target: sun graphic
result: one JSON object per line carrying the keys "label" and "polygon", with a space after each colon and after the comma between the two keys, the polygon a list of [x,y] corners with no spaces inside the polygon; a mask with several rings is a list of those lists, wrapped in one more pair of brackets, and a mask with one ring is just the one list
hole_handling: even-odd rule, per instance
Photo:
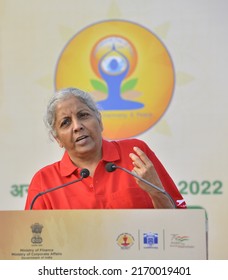
{"label": "sun graphic", "polygon": [[[143,112],[138,110],[131,111],[112,111],[108,112],[107,110],[102,112],[103,117],[103,121],[106,127],[104,134],[105,137],[114,139],[134,136],[144,132],[153,127],[153,132],[169,136],[171,135],[171,129],[165,115],[165,109],[162,115],[156,119],[160,121],[152,123],[151,119],[153,114],[152,110],[147,110],[147,112]],[[83,45],[84,53],[81,57],[75,57],[77,65],[72,72],[68,71],[67,74],[71,80],[76,77],[79,78],[74,82],[70,82],[70,86],[75,86],[90,92],[91,94],[97,102],[107,98],[107,87],[98,76],[93,64],[89,59],[91,55],[92,50],[91,46]],[[133,67],[131,68],[136,70],[128,73],[128,79],[123,84],[121,90],[121,96],[125,99],[140,102],[139,99],[143,99],[141,87],[143,80],[136,76],[140,71],[139,63],[137,68]],[[157,26],[150,28],[156,36],[165,41],[171,27],[169,21]],[[194,78],[192,75],[183,71],[177,71],[175,74],[175,86],[182,86],[191,83]],[[64,44],[69,43],[69,38],[75,37],[75,33],[75,29],[69,26],[61,26],[58,28]],[[112,2],[107,13],[107,18],[121,18],[121,13],[117,4]],[[45,88],[51,89],[50,85],[53,83],[51,76],[43,76],[36,82],[41,86]],[[55,87],[58,88],[68,86],[68,84],[63,84],[64,75],[58,79],[58,84],[56,81],[57,73],[57,69],[55,69]],[[145,53],[135,49],[136,53],[135,57],[137,62],[145,60]],[[152,82],[145,68],[141,71],[144,75],[145,80],[145,84],[151,84]],[[99,38],[90,34],[93,39],[93,48],[101,40],[102,42],[102,37]],[[86,39],[81,31],[76,35],[82,39]],[[80,46],[75,46],[75,54],[79,51]],[[125,39],[129,40],[128,34],[122,34]],[[138,47],[133,40],[133,48]],[[71,56],[66,59],[72,60],[75,58]],[[171,100],[171,95],[167,105],[168,106]],[[87,63],[84,58],[86,54]],[[147,59],[152,58],[147,55]],[[155,105],[159,108],[159,103]],[[105,35],[109,37],[110,33]],[[120,37],[120,33],[116,33]],[[88,81],[88,75],[89,77],[89,84]],[[151,94],[151,100],[153,97]]]}
{"label": "sun graphic", "polygon": [[104,137],[111,139],[118,139],[132,137],[146,131],[154,125],[162,116],[166,110],[172,98],[174,87],[174,70],[171,58],[166,48],[156,35],[141,25],[127,21],[112,20],[95,23],[85,28],[74,36],[66,46],[60,56],[57,64],[55,82],[57,89],[72,86],[88,89],[95,99],[101,111],[104,125]]}

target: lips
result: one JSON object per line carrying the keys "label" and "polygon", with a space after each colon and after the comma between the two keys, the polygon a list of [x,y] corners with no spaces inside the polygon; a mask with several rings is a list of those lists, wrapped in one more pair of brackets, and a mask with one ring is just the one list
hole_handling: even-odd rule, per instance
{"label": "lips", "polygon": [[89,136],[84,135],[79,137],[78,137],[75,142],[78,142],[87,138]]}

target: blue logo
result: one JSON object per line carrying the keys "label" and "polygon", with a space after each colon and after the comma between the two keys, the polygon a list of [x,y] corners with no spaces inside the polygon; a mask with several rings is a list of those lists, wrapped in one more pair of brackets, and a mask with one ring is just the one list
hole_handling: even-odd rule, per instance
{"label": "blue logo", "polygon": [[[99,80],[93,80],[92,85],[97,87],[97,91],[103,89],[107,95],[105,99],[101,101],[97,102],[98,105],[101,110],[125,110],[136,109],[144,107],[144,104],[136,101],[128,100],[122,97],[124,94],[124,89],[130,89],[136,83],[137,79],[131,79],[126,82],[125,83],[125,79],[134,71],[136,66],[137,56],[136,50],[134,46],[128,39],[121,36],[110,36],[100,39],[93,48],[91,55],[91,60],[94,71],[99,78],[103,80],[102,82]],[[133,90],[130,94],[133,95]],[[105,81],[105,84],[101,83]]]}
{"label": "blue logo", "polygon": [[149,233],[144,233],[143,236],[143,240],[144,248],[158,248],[158,233],[154,233],[148,232]]}

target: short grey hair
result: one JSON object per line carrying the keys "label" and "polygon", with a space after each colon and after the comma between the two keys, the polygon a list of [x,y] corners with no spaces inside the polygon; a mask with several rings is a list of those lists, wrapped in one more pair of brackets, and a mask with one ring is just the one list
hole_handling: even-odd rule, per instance
{"label": "short grey hair", "polygon": [[44,122],[48,130],[48,133],[51,139],[56,136],[56,132],[54,126],[55,126],[56,110],[56,106],[58,102],[63,101],[73,96],[80,100],[80,101],[88,106],[95,114],[98,120],[101,121],[101,115],[96,104],[91,95],[87,92],[85,92],[77,88],[65,88],[55,92],[54,94],[47,105],[46,114],[45,112],[44,118]]}

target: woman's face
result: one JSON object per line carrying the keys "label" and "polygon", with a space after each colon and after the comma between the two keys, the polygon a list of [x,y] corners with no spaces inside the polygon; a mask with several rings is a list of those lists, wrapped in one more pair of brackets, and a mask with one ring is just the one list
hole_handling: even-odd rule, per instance
{"label": "woman's face", "polygon": [[64,147],[68,152],[70,156],[77,156],[77,157],[89,155],[90,157],[93,153],[101,152],[103,126],[101,121],[97,117],[94,112],[85,104],[75,97],[73,96],[65,100],[59,102],[56,107],[56,116],[55,123],[56,139],[60,147]]}

